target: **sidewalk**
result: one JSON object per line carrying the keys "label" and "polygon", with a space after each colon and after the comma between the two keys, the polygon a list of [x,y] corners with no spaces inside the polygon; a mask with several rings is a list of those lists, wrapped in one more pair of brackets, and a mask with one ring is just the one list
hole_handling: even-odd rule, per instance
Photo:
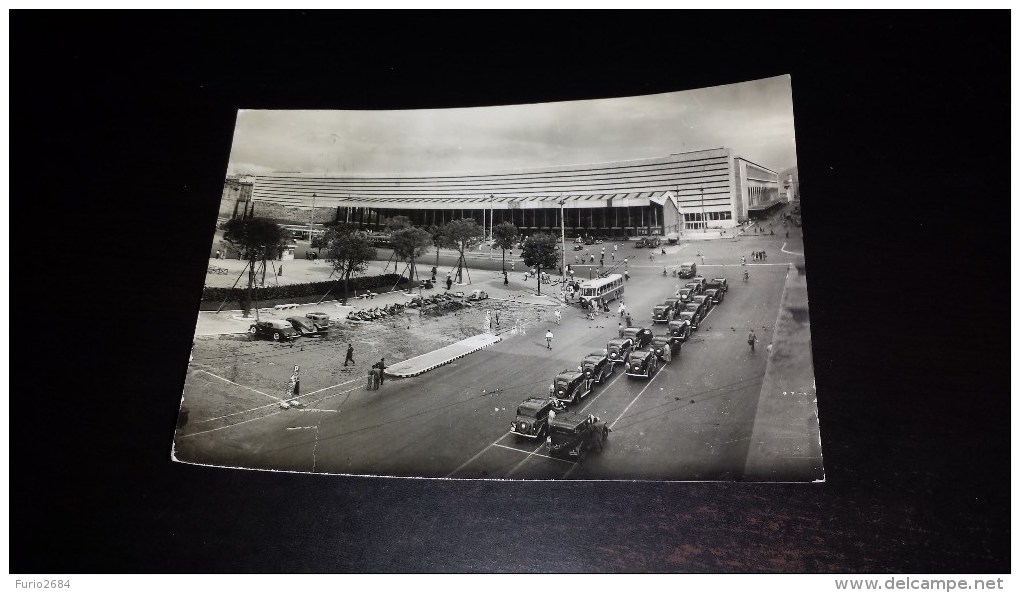
{"label": "sidewalk", "polygon": [[389,366],[384,370],[387,376],[405,378],[417,376],[466,356],[490,345],[500,342],[503,339],[492,334],[480,334],[441,348]]}
{"label": "sidewalk", "polygon": [[776,325],[772,351],[768,358],[750,441],[744,474],[744,480],[761,481],[824,481],[824,476],[811,349],[806,279],[794,266],[790,266],[785,290]]}

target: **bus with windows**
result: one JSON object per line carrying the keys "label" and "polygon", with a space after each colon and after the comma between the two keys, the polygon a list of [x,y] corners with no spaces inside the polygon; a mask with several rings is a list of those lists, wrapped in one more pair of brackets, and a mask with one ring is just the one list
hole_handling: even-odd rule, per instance
{"label": "bus with windows", "polygon": [[604,302],[608,302],[621,297],[624,291],[624,280],[622,275],[616,274],[611,274],[605,277],[587,281],[581,284],[580,289],[579,301],[581,305],[585,307],[589,306],[589,302],[594,299]]}

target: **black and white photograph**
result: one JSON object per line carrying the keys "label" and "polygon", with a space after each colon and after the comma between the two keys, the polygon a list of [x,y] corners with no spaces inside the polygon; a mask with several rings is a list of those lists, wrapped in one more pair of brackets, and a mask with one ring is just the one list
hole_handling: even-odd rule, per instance
{"label": "black and white photograph", "polygon": [[173,453],[177,461],[235,468],[400,477],[531,480],[694,480],[811,482],[824,480],[813,372],[791,83],[789,75],[716,87],[625,98],[455,109],[372,111],[240,110],[215,228]]}

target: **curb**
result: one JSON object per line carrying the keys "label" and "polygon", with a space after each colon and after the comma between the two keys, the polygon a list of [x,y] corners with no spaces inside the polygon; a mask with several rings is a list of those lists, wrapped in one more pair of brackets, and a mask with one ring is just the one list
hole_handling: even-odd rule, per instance
{"label": "curb", "polygon": [[490,345],[501,342],[503,338],[496,336],[496,340],[489,344],[485,344],[444,361],[421,370],[410,373],[392,373],[389,371],[384,371],[384,374],[390,377],[401,378],[406,378],[415,377],[440,367],[478,351]]}

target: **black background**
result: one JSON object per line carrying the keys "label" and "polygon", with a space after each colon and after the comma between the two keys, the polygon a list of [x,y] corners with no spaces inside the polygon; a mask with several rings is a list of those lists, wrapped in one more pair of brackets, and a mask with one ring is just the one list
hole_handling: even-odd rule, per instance
{"label": "black background", "polygon": [[[34,13],[11,13],[11,386],[11,572],[584,572],[1009,572],[1009,385],[1009,13],[754,13],[718,13]],[[171,463],[171,440],[237,108],[423,108],[595,98],[673,91],[790,73],[792,77],[826,483],[820,484],[492,483],[357,478],[224,470]]]}

